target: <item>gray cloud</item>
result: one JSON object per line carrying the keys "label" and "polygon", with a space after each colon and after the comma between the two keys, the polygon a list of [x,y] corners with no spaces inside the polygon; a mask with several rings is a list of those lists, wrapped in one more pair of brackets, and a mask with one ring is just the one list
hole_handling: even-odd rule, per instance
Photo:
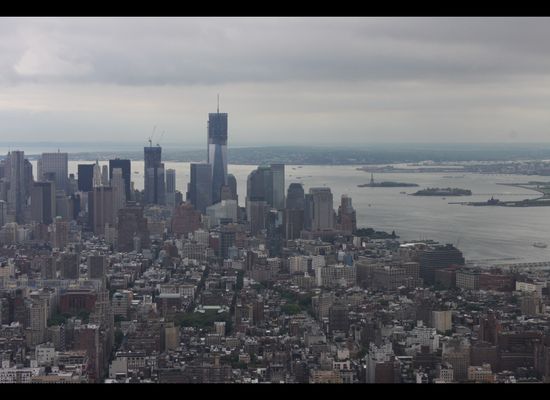
{"label": "gray cloud", "polygon": [[239,144],[261,141],[284,143],[306,143],[314,136],[318,142],[361,141],[436,140],[440,141],[489,140],[543,141],[548,137],[550,94],[550,20],[546,18],[0,18],[0,135],[9,140],[24,137],[31,141],[49,137],[94,136],[105,141],[114,137],[129,140],[146,137],[153,124],[163,125],[167,132],[165,140],[204,143],[207,113],[214,108],[216,94],[222,92],[222,108],[230,113],[230,139]]}
{"label": "gray cloud", "polygon": [[[238,82],[277,82],[289,80],[394,80],[427,79],[458,80],[494,79],[507,74],[546,73],[550,64],[550,44],[546,39],[550,34],[550,25],[547,18],[520,19],[466,18],[441,19],[423,18],[215,18],[211,19],[189,18],[126,18],[26,19],[6,19],[9,23],[0,32],[0,42],[18,44],[19,51],[1,55],[2,74],[17,81],[48,82],[66,81],[110,83],[126,85],[175,84],[218,84]],[[10,67],[16,71],[16,77],[9,72]]]}

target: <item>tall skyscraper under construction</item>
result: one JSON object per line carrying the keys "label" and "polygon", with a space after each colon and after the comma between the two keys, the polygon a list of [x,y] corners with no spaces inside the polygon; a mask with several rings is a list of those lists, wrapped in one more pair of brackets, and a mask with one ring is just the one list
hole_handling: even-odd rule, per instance
{"label": "tall skyscraper under construction", "polygon": [[159,146],[154,146],[150,145],[149,147],[144,147],[144,179],[145,201],[146,204],[165,204],[165,182],[164,165],[161,161],[162,148]]}
{"label": "tall skyscraper under construction", "polygon": [[221,201],[221,192],[222,186],[227,185],[227,148],[228,124],[227,126],[228,117],[227,113],[219,113],[219,103],[218,101],[218,108],[216,113],[209,113],[208,128],[208,147],[207,162],[212,165],[212,203],[215,204]]}

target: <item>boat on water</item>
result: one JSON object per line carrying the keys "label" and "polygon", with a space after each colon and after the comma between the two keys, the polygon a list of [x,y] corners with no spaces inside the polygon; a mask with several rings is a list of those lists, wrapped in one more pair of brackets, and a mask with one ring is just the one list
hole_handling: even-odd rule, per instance
{"label": "boat on water", "polygon": [[533,246],[539,248],[546,248],[549,246],[545,243],[540,242],[537,242],[533,243]]}

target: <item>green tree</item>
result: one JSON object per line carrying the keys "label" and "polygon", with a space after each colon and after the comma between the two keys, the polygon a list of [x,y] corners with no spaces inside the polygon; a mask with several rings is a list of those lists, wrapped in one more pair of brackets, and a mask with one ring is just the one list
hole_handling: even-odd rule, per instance
{"label": "green tree", "polygon": [[223,313],[219,314],[216,310],[209,310],[204,313],[191,312],[187,313],[179,313],[175,315],[174,320],[174,324],[184,327],[194,327],[202,329],[212,327],[216,321],[225,321],[227,325],[231,319],[228,313]]}
{"label": "green tree", "polygon": [[311,306],[313,294],[311,293],[310,293],[303,295],[299,296],[298,302],[300,306],[303,309],[307,308],[310,306]]}
{"label": "green tree", "polygon": [[55,313],[57,314],[53,314],[51,318],[47,320],[47,325],[50,326],[55,326],[65,324],[68,317],[70,317],[70,314],[65,314]]}
{"label": "green tree", "polygon": [[90,312],[86,310],[80,310],[77,314],[77,315],[82,321],[82,323],[86,324],[89,322],[89,318]]}
{"label": "green tree", "polygon": [[301,309],[301,308],[298,304],[292,303],[287,303],[281,307],[281,311],[286,314],[290,315],[294,315],[300,313]]}

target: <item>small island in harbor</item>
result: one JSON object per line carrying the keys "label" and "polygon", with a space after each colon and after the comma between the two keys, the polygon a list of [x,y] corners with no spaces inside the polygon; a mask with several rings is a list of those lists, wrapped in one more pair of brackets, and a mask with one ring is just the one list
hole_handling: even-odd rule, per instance
{"label": "small island in harbor", "polygon": [[472,191],[467,189],[453,188],[429,188],[421,190],[411,194],[415,196],[468,196],[472,195]]}
{"label": "small island in harbor", "polygon": [[413,183],[408,183],[396,182],[388,181],[378,182],[374,182],[373,175],[371,172],[371,178],[370,183],[357,185],[359,187],[417,187],[420,185]]}
{"label": "small island in harbor", "polygon": [[416,187],[420,186],[418,184],[410,183],[394,182],[388,181],[384,181],[382,182],[363,184],[358,185],[358,187]]}

